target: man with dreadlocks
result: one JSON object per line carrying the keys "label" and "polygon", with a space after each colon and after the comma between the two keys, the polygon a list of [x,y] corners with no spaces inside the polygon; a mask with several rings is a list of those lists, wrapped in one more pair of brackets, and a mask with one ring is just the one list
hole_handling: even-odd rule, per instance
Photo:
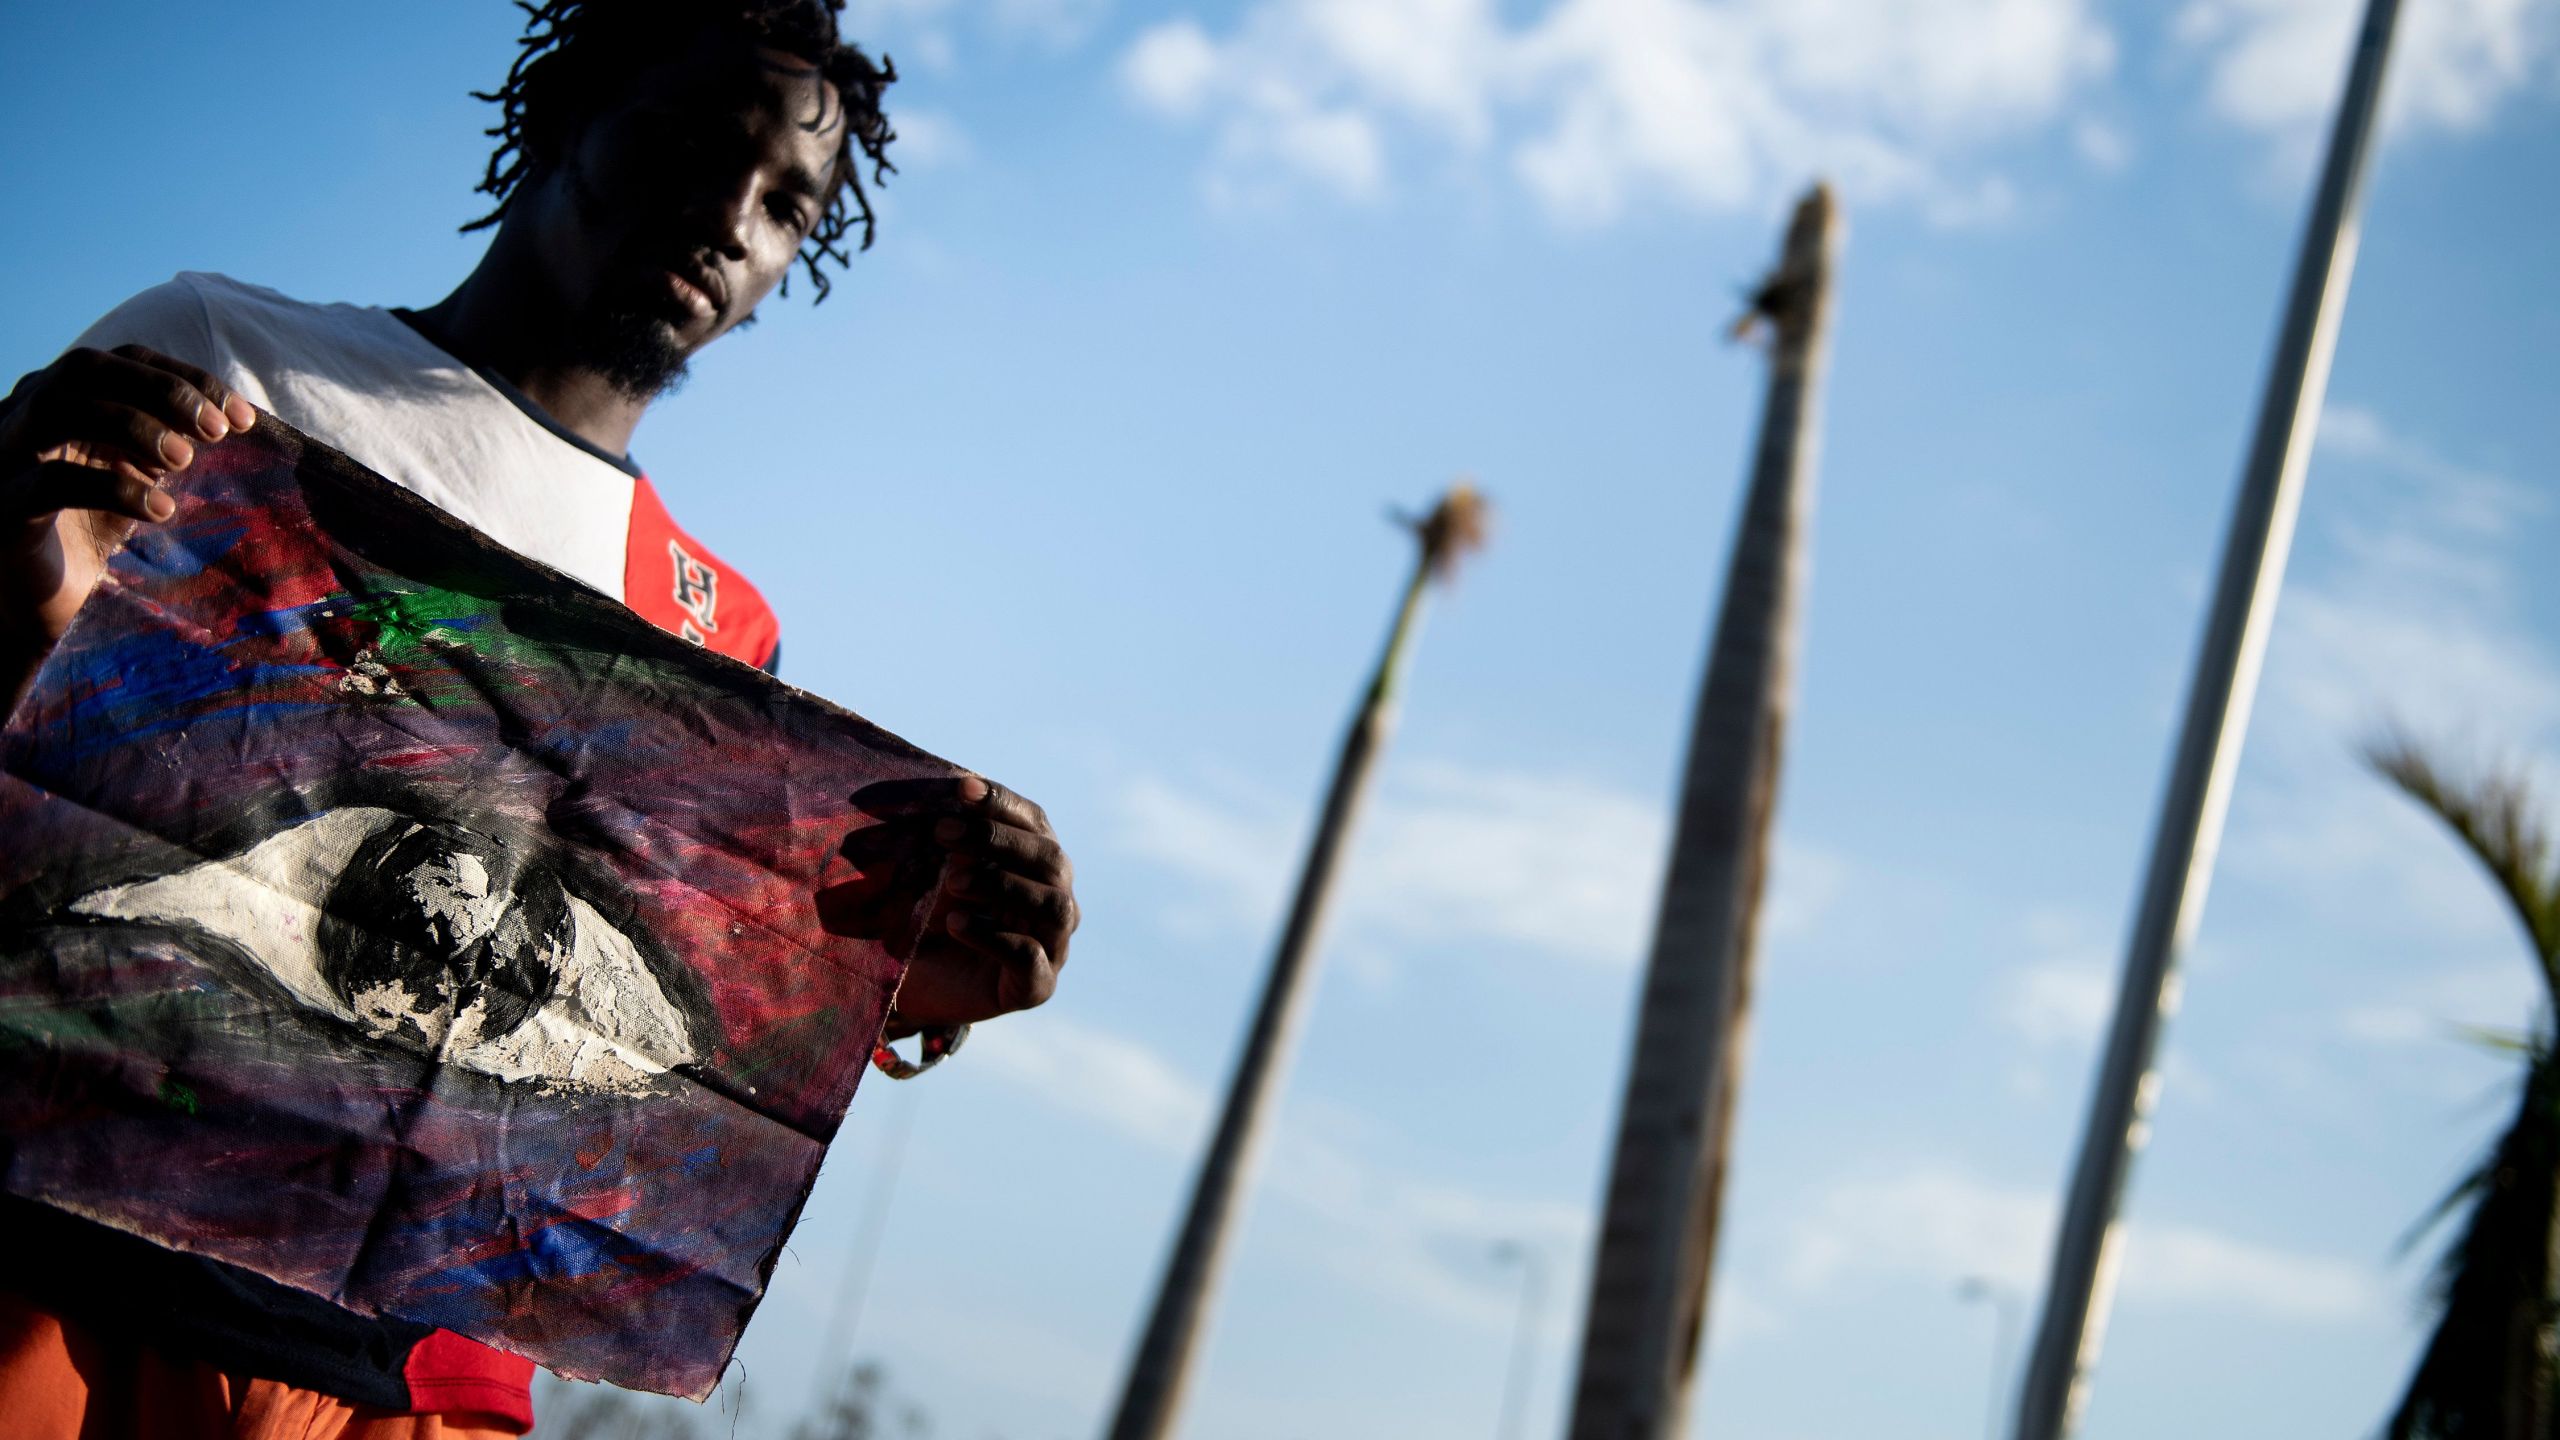
{"label": "man with dreadlocks", "polygon": [[[127,533],[174,513],[157,484],[266,409],[511,546],[611,594],[697,643],[770,668],[778,627],[757,591],[670,519],[628,449],[637,423],[703,346],[744,323],[800,267],[819,301],[852,236],[867,249],[875,224],[864,177],[882,179],[893,134],[879,103],[895,72],[838,36],[839,0],[549,0],[532,4],[519,55],[495,92],[497,145],[480,188],[496,203],[467,229],[495,228],[488,251],[450,296],[418,310],[311,304],[215,275],[186,273],[115,308],[55,363],[19,381],[0,413],[0,699],[21,693]],[[530,1364],[430,1327],[357,1315],[234,1268],[174,1253],[40,1207],[14,1201],[0,1216],[17,1243],[0,1287],[0,1413],[11,1436],[417,1436],[521,1433],[531,1427]],[[1043,1002],[1077,921],[1070,866],[1039,808],[984,779],[916,783],[871,808],[901,833],[928,835],[952,856],[941,872],[950,930],[921,942],[891,1018],[892,1037],[921,1034],[928,1058],[948,1052],[967,1023]]]}

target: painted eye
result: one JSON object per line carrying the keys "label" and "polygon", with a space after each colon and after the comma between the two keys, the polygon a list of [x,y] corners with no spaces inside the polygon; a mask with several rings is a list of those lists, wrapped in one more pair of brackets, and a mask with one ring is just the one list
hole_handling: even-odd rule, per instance
{"label": "painted eye", "polygon": [[198,929],[227,943],[207,952],[243,955],[293,1000],[384,1043],[495,1078],[577,1090],[643,1091],[669,1069],[697,1058],[694,1025],[634,942],[548,867],[464,825],[351,806],[307,820],[240,853],[152,879],[95,891],[70,906],[85,915]]}
{"label": "painted eye", "polygon": [[331,889],[320,925],[321,974],[366,1029],[436,1053],[468,1053],[476,1045],[510,1036],[553,998],[576,939],[565,890],[547,871],[520,869],[488,838],[446,823],[408,822],[383,826],[361,843]]}

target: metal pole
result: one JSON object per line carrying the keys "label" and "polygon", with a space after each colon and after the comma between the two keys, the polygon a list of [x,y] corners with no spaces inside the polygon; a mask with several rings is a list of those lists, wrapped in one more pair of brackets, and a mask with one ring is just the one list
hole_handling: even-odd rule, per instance
{"label": "metal pole", "polygon": [[2076,1428],[2103,1336],[2122,1241],[2118,1217],[2132,1160],[2145,1141],[2158,1090],[2156,1056],[2163,1023],[2178,1001],[2177,974],[2202,912],[2283,574],[2356,251],[2359,205],[2399,0],[2369,0],[2304,239],[2235,511],[2121,981],[2117,1004],[2055,1245],[2044,1305],[2021,1393],[2016,1440],[2058,1440]]}
{"label": "metal pole", "polygon": [[1829,276],[1838,228],[1830,189],[1816,185],[1797,206],[1777,269],[1755,299],[1753,314],[1773,326],[1772,366],[1759,440],[1691,735],[1601,1222],[1569,1431],[1572,1440],[1659,1440],[1680,1430],[1703,1336],[1722,1185],[1743,1061],[1755,936],[1788,711],[1812,504],[1819,386],[1826,350]]}

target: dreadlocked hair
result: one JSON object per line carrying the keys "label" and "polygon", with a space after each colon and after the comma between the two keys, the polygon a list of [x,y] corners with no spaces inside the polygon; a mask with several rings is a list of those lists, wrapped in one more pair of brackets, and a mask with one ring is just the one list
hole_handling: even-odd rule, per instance
{"label": "dreadlocked hair", "polygon": [[872,247],[877,219],[860,170],[867,160],[875,186],[897,171],[885,151],[896,135],[880,107],[881,94],[898,76],[885,54],[876,64],[860,47],[841,40],[837,20],[846,0],[578,0],[515,0],[529,18],[515,59],[498,89],[472,95],[501,107],[501,119],[485,133],[498,141],[476,191],[496,198],[490,212],[459,228],[467,234],[499,223],[533,164],[528,144],[558,135],[563,117],[592,112],[628,72],[666,58],[673,46],[709,24],[809,62],[841,97],[846,123],[835,163],[840,180],[798,254],[822,302],[832,289],[824,266],[850,264],[845,238],[859,229],[858,250]]}

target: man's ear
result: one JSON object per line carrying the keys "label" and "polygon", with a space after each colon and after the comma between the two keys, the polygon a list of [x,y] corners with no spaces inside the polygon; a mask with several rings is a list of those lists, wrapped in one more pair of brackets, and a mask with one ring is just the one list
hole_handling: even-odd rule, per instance
{"label": "man's ear", "polygon": [[526,113],[519,143],[530,171],[549,169],[558,164],[576,143],[583,126],[583,121],[560,117],[547,110]]}
{"label": "man's ear", "polygon": [[520,193],[535,193],[546,189],[549,181],[561,171],[583,128],[579,122],[554,120],[547,123],[537,123],[529,115],[518,145],[525,169],[518,186]]}

